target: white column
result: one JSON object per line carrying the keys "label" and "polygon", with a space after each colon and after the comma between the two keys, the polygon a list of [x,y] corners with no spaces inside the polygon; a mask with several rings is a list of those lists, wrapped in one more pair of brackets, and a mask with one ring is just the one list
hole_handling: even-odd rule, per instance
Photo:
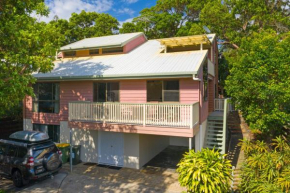
{"label": "white column", "polygon": [[195,149],[196,151],[200,151],[201,150],[203,146],[202,143],[203,145],[202,132],[202,125],[199,126],[199,131],[196,133],[195,138]]}
{"label": "white column", "polygon": [[189,138],[189,150],[193,149],[192,148],[192,138]]}
{"label": "white column", "polygon": [[72,173],[72,160],[73,156],[72,147],[73,143],[72,142],[72,128],[70,128],[70,170]]}
{"label": "white column", "polygon": [[202,123],[200,126],[199,134],[200,138],[199,143],[200,141],[200,151],[203,147],[203,143],[204,141],[203,136],[203,132]]}

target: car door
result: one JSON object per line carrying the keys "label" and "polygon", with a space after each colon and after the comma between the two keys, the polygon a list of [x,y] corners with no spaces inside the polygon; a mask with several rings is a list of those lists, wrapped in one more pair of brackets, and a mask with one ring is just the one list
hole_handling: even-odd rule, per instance
{"label": "car door", "polygon": [[5,149],[6,145],[2,143],[0,143],[0,173],[1,173],[5,172],[3,171],[4,167],[5,155]]}
{"label": "car door", "polygon": [[6,154],[4,164],[5,169],[4,167],[3,171],[7,174],[11,174],[11,170],[13,166],[15,157],[17,151],[17,147],[13,145],[7,145],[6,150]]}

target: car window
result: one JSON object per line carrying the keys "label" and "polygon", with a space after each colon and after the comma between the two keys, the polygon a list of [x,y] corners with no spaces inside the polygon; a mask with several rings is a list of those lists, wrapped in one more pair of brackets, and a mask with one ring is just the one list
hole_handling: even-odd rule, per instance
{"label": "car window", "polygon": [[48,147],[39,149],[33,150],[33,157],[36,159],[40,159],[44,157],[44,155],[51,152],[56,153],[57,151],[57,150],[56,146],[52,146]]}
{"label": "car window", "polygon": [[2,144],[0,144],[0,155],[4,155],[5,153],[5,149],[6,145]]}
{"label": "car window", "polygon": [[18,150],[17,157],[22,158],[27,154],[27,149],[23,147],[19,147]]}
{"label": "car window", "polygon": [[17,148],[13,146],[8,146],[7,156],[13,156],[11,157],[15,156],[16,150]]}

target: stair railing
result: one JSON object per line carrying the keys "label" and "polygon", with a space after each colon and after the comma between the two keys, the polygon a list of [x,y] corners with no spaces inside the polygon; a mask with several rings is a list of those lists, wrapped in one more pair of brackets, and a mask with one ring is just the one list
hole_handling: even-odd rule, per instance
{"label": "stair railing", "polygon": [[223,120],[223,133],[222,148],[221,152],[223,155],[226,151],[226,137],[227,133],[226,135],[227,131],[227,116],[229,112],[230,108],[229,110],[229,104],[228,106],[229,99],[225,99],[224,102]]}

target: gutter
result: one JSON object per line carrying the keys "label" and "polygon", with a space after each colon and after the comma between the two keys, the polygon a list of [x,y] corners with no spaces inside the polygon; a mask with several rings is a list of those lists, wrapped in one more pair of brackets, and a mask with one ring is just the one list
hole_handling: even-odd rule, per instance
{"label": "gutter", "polygon": [[54,77],[34,77],[39,81],[65,81],[80,80],[84,81],[89,80],[125,80],[144,79],[155,79],[174,78],[191,78],[195,75],[193,74],[164,74],[162,75],[142,75],[124,76],[95,76],[97,75],[91,76],[68,76],[62,77],[64,76]]}

